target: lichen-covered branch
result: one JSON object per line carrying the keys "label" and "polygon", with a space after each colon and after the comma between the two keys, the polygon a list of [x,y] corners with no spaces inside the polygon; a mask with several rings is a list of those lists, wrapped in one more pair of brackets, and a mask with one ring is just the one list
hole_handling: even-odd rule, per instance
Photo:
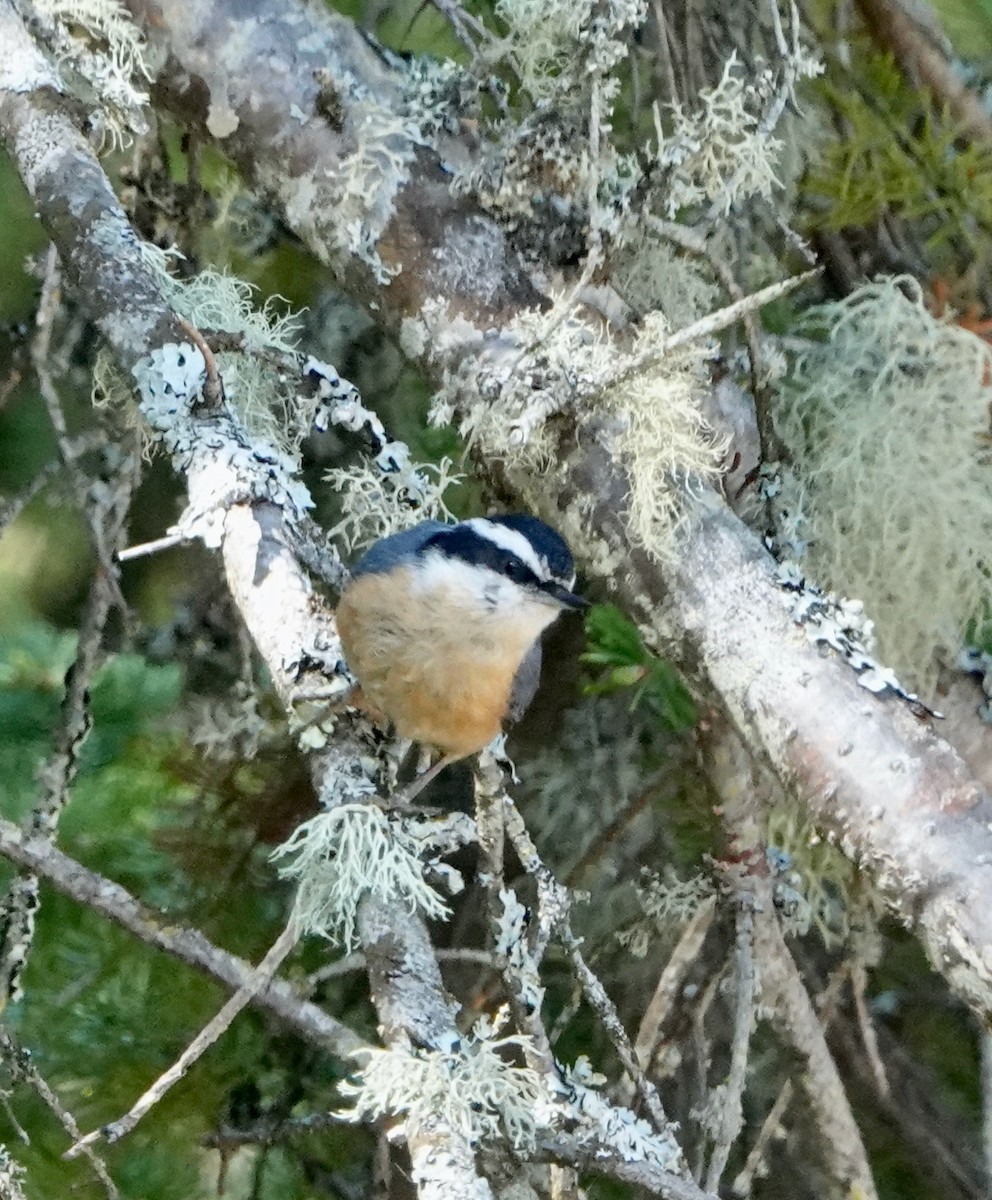
{"label": "lichen-covered branch", "polygon": [[[190,528],[210,543],[221,547],[234,598],[284,700],[289,703],[306,661],[335,664],[336,641],[331,617],[315,597],[305,575],[288,550],[290,522],[301,494],[270,447],[254,447],[226,409],[197,410],[196,399],[205,369],[200,351],[186,340],[182,326],[168,304],[98,163],[53,94],[59,86],[7,0],[0,7],[0,132],[58,248],[78,301],[99,327],[121,367],[135,372],[150,423],[186,476],[191,499]],[[441,1120],[422,1122],[407,1132],[421,1196],[485,1200],[490,1188],[475,1172],[471,1144]],[[437,980],[424,971],[415,995],[392,983],[393,970],[381,969],[377,998],[388,1028],[401,1027],[413,1033],[435,1030],[450,1041],[457,1038],[451,1006]],[[364,946],[373,975],[383,956],[418,963],[431,952],[423,924],[410,913],[380,913]],[[314,756],[320,793],[340,798],[343,784],[357,769],[357,753]],[[15,831],[10,831],[9,857],[14,857]]]}
{"label": "lichen-covered branch", "polygon": [[[550,514],[570,537],[589,574],[607,576],[652,639],[686,668],[702,695],[726,711],[751,748],[808,807],[814,819],[870,873],[901,919],[917,929],[932,961],[974,1008],[992,1012],[992,805],[953,750],[891,695],[870,696],[843,662],[823,656],[795,625],[768,554],[714,493],[699,485],[680,498],[683,516],[677,548],[662,559],[653,556],[630,509],[644,485],[639,461],[630,459],[630,431],[607,414],[582,421],[582,438],[558,445],[559,470],[553,475],[538,468],[544,457],[512,456],[505,441],[508,417],[496,407],[511,388],[521,360],[521,335],[506,332],[512,318],[536,298],[507,280],[520,279],[509,243],[485,215],[458,201],[458,220],[438,229],[452,209],[441,177],[441,162],[461,159],[471,151],[446,133],[440,151],[416,147],[407,177],[392,179],[395,212],[380,237],[380,254],[402,272],[371,289],[386,324],[406,323],[404,343],[445,386],[453,414],[472,432],[479,458],[522,503]],[[238,5],[238,23],[296,33],[292,42],[274,39],[245,72],[243,41],[221,36],[231,18],[226,1],[204,8],[177,3],[156,11],[155,32],[175,58],[159,85],[176,114],[201,123],[221,109],[230,117],[217,139],[280,206],[293,227],[321,254],[326,254],[327,233],[312,228],[320,214],[300,211],[299,194],[316,195],[312,178],[338,175],[355,149],[336,137],[310,91],[288,97],[284,89],[296,70],[296,47],[302,42],[334,65],[344,114],[359,102],[351,84],[358,79],[384,108],[396,103],[399,77],[339,18],[256,0],[249,11]],[[575,412],[574,380],[545,378],[536,421]],[[496,313],[503,313],[503,338],[491,336]],[[308,152],[291,162],[288,154],[303,138]],[[368,272],[358,294],[369,296]],[[491,410],[490,426],[478,414]]]}
{"label": "lichen-covered branch", "polygon": [[[186,340],[183,320],[175,315],[163,285],[130,229],[99,166],[55,97],[59,84],[36,53],[9,4],[0,4],[0,130],[41,214],[53,233],[77,302],[93,316],[121,367],[131,372],[141,398],[143,414],[186,479],[191,501],[179,528],[221,550],[231,593],[264,661],[277,694],[288,706],[308,677],[334,672],[340,655],[332,617],[311,586],[291,548],[307,501],[285,456],[252,439],[218,393],[209,404],[199,398],[209,371],[198,339]],[[419,916],[369,895],[362,904],[358,926],[384,1035],[391,1047],[446,1051],[459,1044],[455,1005],[444,989],[424,923]],[[198,935],[165,934],[125,892],[80,870],[51,847],[26,840],[15,828],[0,828],[0,854],[31,868],[158,945],[182,945],[184,953],[242,987],[251,982],[250,968],[207,951]],[[476,1168],[474,1138],[442,1114],[406,1114],[404,1128],[419,1192],[423,1197],[486,1199],[491,1190]],[[316,751],[310,759],[318,790],[327,805],[368,794],[370,786],[360,769],[359,744],[346,731]],[[310,1026],[317,1039],[346,1054],[358,1047],[355,1037],[302,1001],[290,1006],[285,985],[273,983],[255,1000]],[[609,1135],[602,1144],[592,1134],[586,1141],[590,1154],[609,1153]],[[664,1180],[658,1194],[672,1194]]]}
{"label": "lichen-covered branch", "polygon": [[[208,5],[160,5],[153,0],[135,0],[129,8],[166,49],[178,70],[160,75],[156,96],[188,123],[209,133],[246,172],[261,192],[275,199],[293,230],[344,279],[350,291],[365,301],[376,299],[383,283],[389,281],[392,311],[419,312],[422,289],[452,294],[476,320],[484,312],[492,322],[520,307],[543,302],[499,227],[449,188],[451,165],[462,157],[462,146],[451,138],[452,158],[445,166],[427,145],[426,115],[393,61],[377,52],[350,21],[325,9],[294,4],[247,6],[237,0],[224,0]],[[253,64],[252,70],[230,74],[229,50],[236,41],[238,62]],[[254,65],[266,63],[275,69],[258,83]]]}

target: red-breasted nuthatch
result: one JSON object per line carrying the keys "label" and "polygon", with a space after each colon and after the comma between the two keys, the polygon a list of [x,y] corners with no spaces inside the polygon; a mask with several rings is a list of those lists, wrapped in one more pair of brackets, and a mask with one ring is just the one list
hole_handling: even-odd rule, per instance
{"label": "red-breasted nuthatch", "polygon": [[582,609],[589,603],[573,592],[575,573],[570,549],[556,532],[536,518],[524,514],[467,520],[451,526],[431,521],[378,541],[359,561],[337,607],[337,622],[346,660],[360,687],[362,708],[391,722],[400,736],[441,751],[443,759],[414,785],[417,791],[446,764],[479,751],[501,732],[504,722],[519,718],[537,691],[541,666],[540,634],[566,609]]}

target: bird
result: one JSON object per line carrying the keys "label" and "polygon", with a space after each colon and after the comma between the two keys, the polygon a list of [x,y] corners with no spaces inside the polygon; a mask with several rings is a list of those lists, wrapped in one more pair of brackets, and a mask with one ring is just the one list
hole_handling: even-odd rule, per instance
{"label": "bird", "polygon": [[335,611],[345,659],[359,690],[352,702],[380,725],[391,723],[399,736],[440,753],[441,759],[403,792],[405,803],[450,763],[479,752],[525,711],[538,689],[541,667],[541,634],[564,612],[586,609],[590,603],[575,591],[575,567],[569,547],[558,533],[538,518],[525,514],[507,514],[446,524],[431,520],[379,540],[357,561]]}

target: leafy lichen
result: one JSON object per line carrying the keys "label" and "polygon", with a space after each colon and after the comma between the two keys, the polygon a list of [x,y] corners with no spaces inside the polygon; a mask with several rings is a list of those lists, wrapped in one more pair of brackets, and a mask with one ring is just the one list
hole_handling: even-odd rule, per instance
{"label": "leafy lichen", "polygon": [[342,1083],[339,1090],[355,1104],[345,1115],[354,1120],[377,1119],[383,1116],[404,1116],[416,1121],[440,1119],[472,1144],[506,1137],[517,1150],[532,1151],[536,1143],[536,1104],[547,1097],[540,1075],[530,1067],[515,1065],[504,1057],[507,1051],[534,1050],[528,1037],[521,1035],[498,1036],[507,1016],[498,1012],[495,1021],[483,1016],[476,1024],[471,1035],[445,1051],[397,1043],[388,1048],[361,1052],[365,1065],[355,1081]]}
{"label": "leafy lichen", "polygon": [[298,881],[294,912],[295,925],[302,932],[318,934],[350,950],[357,944],[357,921],[359,905],[365,895],[372,895],[383,904],[420,912],[429,919],[445,919],[449,912],[446,902],[424,881],[424,841],[398,820],[390,820],[383,811],[369,804],[342,804],[301,824],[272,857],[290,860],[280,869],[280,875]]}

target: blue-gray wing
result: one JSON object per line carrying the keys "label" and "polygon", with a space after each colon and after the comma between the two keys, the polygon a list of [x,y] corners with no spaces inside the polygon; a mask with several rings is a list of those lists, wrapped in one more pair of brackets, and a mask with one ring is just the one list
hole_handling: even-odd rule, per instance
{"label": "blue-gray wing", "polygon": [[358,561],[351,570],[353,576],[386,572],[415,555],[426,542],[438,533],[451,527],[436,521],[425,521],[411,529],[384,538],[374,544]]}
{"label": "blue-gray wing", "polygon": [[536,640],[525,655],[513,680],[507,714],[507,719],[512,722],[519,720],[532,701],[538,689],[542,662],[542,649],[540,640]]}

